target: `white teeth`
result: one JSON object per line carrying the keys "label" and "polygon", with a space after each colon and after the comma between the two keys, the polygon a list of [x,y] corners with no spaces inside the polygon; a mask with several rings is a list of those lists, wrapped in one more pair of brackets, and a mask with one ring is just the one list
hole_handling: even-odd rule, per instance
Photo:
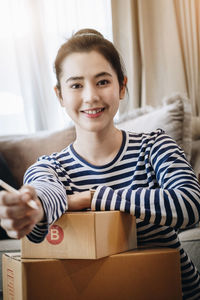
{"label": "white teeth", "polygon": [[97,110],[92,110],[84,111],[88,114],[95,114],[100,112],[104,109],[99,109]]}

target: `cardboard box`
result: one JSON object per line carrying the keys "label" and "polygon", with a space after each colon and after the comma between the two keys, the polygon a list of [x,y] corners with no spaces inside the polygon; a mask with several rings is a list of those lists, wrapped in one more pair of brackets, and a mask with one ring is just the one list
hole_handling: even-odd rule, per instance
{"label": "cardboard box", "polygon": [[22,259],[14,254],[4,254],[3,259],[3,286],[4,300],[42,300],[46,299],[51,300],[114,300],[135,300],[181,300],[181,285],[180,262],[179,252],[175,249],[152,249],[134,250],[104,258],[97,260],[62,260],[48,259],[44,260],[34,259]]}
{"label": "cardboard box", "polygon": [[29,241],[26,237],[22,239],[22,258],[48,258],[71,259],[95,259],[137,248],[136,225],[136,221],[135,217],[128,214],[117,211],[105,211],[97,212],[87,211],[85,212],[69,212],[65,214],[56,222],[52,226],[47,237],[42,243],[36,244]]}

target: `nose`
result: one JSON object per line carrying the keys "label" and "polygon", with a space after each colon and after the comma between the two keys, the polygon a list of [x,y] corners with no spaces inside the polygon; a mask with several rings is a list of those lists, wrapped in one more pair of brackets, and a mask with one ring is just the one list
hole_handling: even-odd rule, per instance
{"label": "nose", "polygon": [[83,96],[82,94],[83,100],[83,101],[87,103],[94,102],[99,100],[99,96],[98,93],[96,86],[95,86],[91,83],[87,83],[89,84],[85,84],[83,91]]}

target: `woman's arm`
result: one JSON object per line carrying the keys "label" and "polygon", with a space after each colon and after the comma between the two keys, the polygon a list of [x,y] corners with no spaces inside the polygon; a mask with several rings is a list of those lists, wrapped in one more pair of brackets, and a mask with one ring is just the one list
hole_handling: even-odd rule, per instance
{"label": "woman's arm", "polygon": [[42,241],[45,237],[48,232],[49,226],[57,220],[68,208],[67,203],[66,190],[59,177],[59,174],[61,171],[58,164],[53,160],[49,160],[49,157],[45,158],[45,157],[30,167],[26,172],[24,178],[24,183],[29,185],[34,188],[39,199],[42,205],[44,212],[44,217],[42,221],[36,224],[31,232],[27,236],[32,242],[38,243]]}
{"label": "woman's arm", "polygon": [[134,188],[123,189],[114,191],[111,187],[102,186],[98,186],[94,195],[91,206],[92,210],[118,210],[132,214],[148,223],[152,223],[158,225],[170,226],[176,228],[184,228],[192,225],[198,222],[200,218],[200,187],[196,178],[182,151],[170,138],[163,134],[161,134],[156,139],[149,154],[148,163],[150,163],[155,173],[158,184],[158,188],[154,189],[148,188],[138,188],[133,184]]}

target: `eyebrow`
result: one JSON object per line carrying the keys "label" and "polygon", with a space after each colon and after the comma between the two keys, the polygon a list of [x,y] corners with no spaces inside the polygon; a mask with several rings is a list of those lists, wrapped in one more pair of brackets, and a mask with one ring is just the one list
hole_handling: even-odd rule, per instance
{"label": "eyebrow", "polygon": [[103,72],[96,74],[95,77],[96,78],[104,76],[107,76],[112,77],[112,75],[110,73],[106,72]]}
{"label": "eyebrow", "polygon": [[[69,77],[66,81],[66,83],[70,81],[84,80],[83,79],[85,78],[82,76],[71,76],[73,77]],[[103,76],[107,76],[112,77],[112,75],[110,73],[106,72],[101,72],[97,74],[93,77],[98,78]]]}

